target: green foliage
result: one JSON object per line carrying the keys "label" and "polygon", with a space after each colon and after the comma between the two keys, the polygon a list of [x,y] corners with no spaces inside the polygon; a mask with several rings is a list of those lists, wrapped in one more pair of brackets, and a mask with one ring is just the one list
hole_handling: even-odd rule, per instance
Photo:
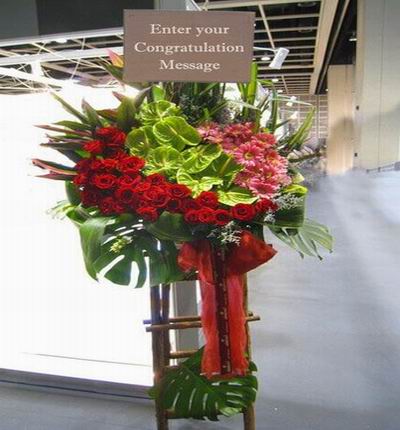
{"label": "green foliage", "polygon": [[316,257],[322,259],[318,248],[321,247],[331,252],[333,251],[333,238],[326,227],[314,221],[307,219],[306,218],[302,226],[295,228],[283,228],[276,226],[269,225],[268,227],[272,233],[286,244],[298,252],[303,257],[306,255]]}
{"label": "green foliage", "polygon": [[171,146],[179,151],[183,150],[187,145],[192,146],[199,144],[202,139],[196,129],[188,124],[184,118],[176,116],[170,116],[154,124],[153,131],[154,135],[159,143],[162,145],[166,145]]}
{"label": "green foliage", "polygon": [[152,126],[142,126],[144,127],[137,128],[131,131],[127,136],[126,146],[127,146],[131,154],[142,157],[146,159],[151,149],[155,149],[158,145],[153,133],[153,129]]}
{"label": "green foliage", "polygon": [[[257,378],[250,374],[245,376],[226,379],[208,379],[200,374],[201,361],[203,349],[200,349],[195,355],[180,364],[178,368],[168,371],[158,386],[150,393],[161,402],[164,408],[171,411],[175,418],[192,418],[202,420],[206,418],[213,421],[218,421],[218,416],[223,415],[229,417],[241,412],[255,401],[258,387]],[[256,370],[253,364],[251,370]]]}
{"label": "green foliage", "polygon": [[89,103],[84,100],[82,102],[82,109],[85,114],[87,118],[88,123],[89,123],[92,129],[94,129],[97,127],[101,127],[103,126],[103,122],[97,112]]}
{"label": "green foliage", "polygon": [[140,118],[144,125],[153,125],[162,120],[168,117],[173,116],[179,116],[181,112],[179,107],[178,107],[173,103],[163,100],[153,102],[149,103],[143,106],[140,113]]}
{"label": "green foliage", "polygon": [[258,199],[252,194],[250,190],[242,188],[238,186],[234,186],[226,190],[218,190],[218,198],[220,202],[226,205],[230,206],[234,206],[239,203],[251,204]]}
{"label": "green foliage", "polygon": [[297,130],[296,132],[280,141],[278,146],[281,153],[286,155],[293,151],[293,150],[297,150],[301,149],[307,138],[311,129],[315,112],[315,108],[311,108],[304,121]]}
{"label": "green foliage", "polygon": [[198,178],[192,176],[183,169],[179,169],[177,173],[177,177],[176,178],[178,183],[183,184],[189,187],[192,191],[193,196],[196,197],[203,191],[207,191],[211,190],[213,186],[222,185],[223,181],[221,178],[215,177],[202,176]]}
{"label": "green foliage", "polygon": [[161,146],[149,152],[148,158],[146,166],[146,174],[160,173],[170,177],[174,177],[177,171],[182,163],[182,159],[181,152],[171,147],[165,146]]}
{"label": "green foliage", "polygon": [[214,144],[202,144],[185,150],[182,154],[184,161],[182,167],[186,172],[191,173],[197,173],[202,171],[208,167],[212,162],[220,156],[222,152],[222,148],[218,145]]}
{"label": "green foliage", "polygon": [[164,211],[156,222],[152,223],[146,223],[146,228],[148,232],[154,235],[157,239],[162,240],[178,242],[189,241],[193,238],[192,234],[190,230],[184,220],[182,214],[175,214]]}
{"label": "green foliage", "polygon": [[135,114],[136,116],[136,108],[134,100],[128,97],[124,97],[122,100],[120,105],[117,110],[117,117],[116,115],[117,126],[125,132],[129,132],[136,123]]}
{"label": "green foliage", "polygon": [[211,162],[209,166],[202,172],[203,175],[211,177],[218,177],[222,179],[225,187],[229,187],[238,172],[240,172],[243,168],[238,164],[234,160],[231,156],[226,154],[227,153],[222,152],[220,156]]}

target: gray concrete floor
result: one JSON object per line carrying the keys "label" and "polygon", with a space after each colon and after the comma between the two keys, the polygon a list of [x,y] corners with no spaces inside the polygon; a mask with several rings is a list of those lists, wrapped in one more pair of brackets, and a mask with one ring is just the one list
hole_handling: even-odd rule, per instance
{"label": "gray concrete floor", "polygon": [[[278,246],[279,254],[267,265],[253,272],[250,277],[252,309],[262,316],[262,322],[253,324],[253,336],[254,358],[259,368],[260,392],[257,404],[257,430],[400,430],[400,285],[398,272],[400,248],[400,173],[393,172],[370,175],[355,173],[336,178],[323,178],[316,186],[309,199],[309,216],[330,226],[336,238],[335,253],[321,262],[311,259],[301,260],[296,254],[282,246]],[[43,393],[4,385],[0,390],[0,430],[153,430],[154,426],[152,403],[143,400],[133,402],[97,399],[66,394]],[[172,430],[242,429],[240,417],[218,423],[196,422],[176,422],[171,425]]]}

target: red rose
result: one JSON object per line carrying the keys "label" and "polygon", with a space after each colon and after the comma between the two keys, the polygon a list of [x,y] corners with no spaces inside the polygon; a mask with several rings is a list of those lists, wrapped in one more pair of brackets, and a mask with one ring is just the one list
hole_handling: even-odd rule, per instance
{"label": "red rose", "polygon": [[85,158],[81,160],[80,160],[76,163],[75,168],[78,172],[89,172],[92,160],[93,159]]}
{"label": "red rose", "polygon": [[166,210],[172,213],[177,213],[181,212],[182,208],[182,201],[179,199],[171,198],[168,202],[166,208]]}
{"label": "red rose", "polygon": [[130,175],[132,176],[125,175],[121,176],[118,180],[118,184],[122,187],[130,187],[132,188],[139,184],[141,181],[141,177],[138,173],[137,175]]}
{"label": "red rose", "polygon": [[99,207],[102,214],[109,215],[116,213],[116,207],[114,199],[111,197],[104,197],[99,203]]}
{"label": "red rose", "polygon": [[137,196],[131,188],[123,187],[116,189],[115,196],[118,201],[119,202],[123,204],[128,205],[132,204],[137,198]]}
{"label": "red rose", "polygon": [[233,217],[241,221],[249,221],[253,219],[256,213],[255,214],[255,209],[253,205],[239,203],[232,208],[232,213]]}
{"label": "red rose", "polygon": [[172,198],[178,198],[182,199],[190,196],[191,194],[191,190],[186,185],[180,184],[171,184],[169,187],[169,192]]}
{"label": "red rose", "polygon": [[135,191],[139,193],[142,193],[150,189],[151,188],[151,184],[143,181],[143,182],[138,183],[135,188]]}
{"label": "red rose", "polygon": [[199,205],[204,206],[215,209],[218,205],[218,198],[217,194],[211,191],[204,191],[195,199],[201,204]]}
{"label": "red rose", "polygon": [[85,185],[88,181],[88,175],[85,173],[81,173],[77,175],[76,175],[73,180],[73,183],[78,186],[83,185]]}
{"label": "red rose", "polygon": [[108,147],[112,147],[117,148],[123,146],[125,142],[126,136],[124,132],[115,127],[108,127],[100,128],[96,130],[96,136],[100,139],[104,141]]}
{"label": "red rose", "polygon": [[145,178],[145,181],[150,183],[152,185],[162,185],[166,183],[166,178],[163,176],[159,174],[155,173],[150,175]]}
{"label": "red rose", "polygon": [[144,166],[145,164],[145,160],[141,158],[134,156],[127,156],[119,161],[118,166],[118,170],[126,174],[138,173]]}
{"label": "red rose", "polygon": [[222,209],[216,209],[214,213],[215,220],[215,224],[220,226],[225,225],[230,222],[232,218],[230,213],[229,212],[229,211]]}
{"label": "red rose", "polygon": [[143,197],[148,201],[150,202],[152,206],[159,208],[165,207],[169,200],[170,200],[170,196],[169,196],[164,188],[157,186],[152,186],[152,187],[143,193]]}
{"label": "red rose", "polygon": [[90,170],[95,171],[103,170],[103,165],[102,160],[94,158],[92,158],[90,162]]}
{"label": "red rose", "polygon": [[115,175],[109,174],[97,174],[93,177],[92,181],[94,185],[98,188],[105,190],[113,188],[116,184],[117,182],[117,178]]}
{"label": "red rose", "polygon": [[261,199],[263,200],[259,200],[255,205],[255,209],[257,213],[262,213],[266,212],[271,211],[275,212],[278,208],[278,205],[274,202],[268,199]]}
{"label": "red rose", "polygon": [[137,213],[142,216],[145,221],[153,222],[157,220],[158,218],[158,213],[156,209],[152,207],[144,206],[145,207],[140,207],[137,209]]}
{"label": "red rose", "polygon": [[117,167],[118,161],[112,158],[107,158],[99,161],[101,162],[103,168],[108,169],[114,169]]}
{"label": "red rose", "polygon": [[186,222],[193,224],[198,223],[199,221],[199,210],[189,210],[184,214],[184,218]]}
{"label": "red rose", "polygon": [[199,203],[195,200],[191,198],[187,198],[182,201],[182,208],[183,212],[186,212],[190,210],[199,210],[201,207]]}
{"label": "red rose", "polygon": [[96,206],[98,203],[100,199],[100,195],[99,191],[92,188],[88,188],[90,189],[84,189],[81,193],[81,199],[83,206],[87,207]]}
{"label": "red rose", "polygon": [[94,141],[87,142],[83,147],[84,150],[93,154],[100,154],[103,152],[104,146],[103,142],[102,142],[98,140],[92,140]]}
{"label": "red rose", "polygon": [[211,224],[215,222],[215,217],[214,212],[215,211],[210,208],[203,208],[198,211],[198,216],[199,222],[209,224]]}

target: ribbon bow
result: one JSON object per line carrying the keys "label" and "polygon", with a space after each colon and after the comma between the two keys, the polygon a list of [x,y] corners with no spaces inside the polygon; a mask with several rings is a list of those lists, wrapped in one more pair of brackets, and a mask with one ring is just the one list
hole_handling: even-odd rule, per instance
{"label": "ribbon bow", "polygon": [[243,231],[238,245],[232,243],[225,249],[217,247],[209,241],[205,239],[184,243],[178,256],[178,263],[183,271],[198,270],[199,276],[202,302],[201,317],[203,330],[206,342],[202,362],[202,372],[208,377],[219,375],[233,376],[246,374],[248,369],[248,361],[246,357],[247,338],[246,331],[246,316],[244,310],[244,274],[271,259],[276,253],[274,248],[256,237],[248,231]]}

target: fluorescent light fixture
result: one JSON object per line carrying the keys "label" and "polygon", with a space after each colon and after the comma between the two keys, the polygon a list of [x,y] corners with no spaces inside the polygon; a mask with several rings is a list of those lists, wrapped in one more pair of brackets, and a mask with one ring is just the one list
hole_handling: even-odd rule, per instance
{"label": "fluorescent light fixture", "polygon": [[279,82],[279,78],[274,78],[271,80],[274,84],[275,83]]}
{"label": "fluorescent light fixture", "polygon": [[57,38],[59,39],[55,39],[54,41],[59,44],[62,44],[67,43],[68,39],[64,38]]}
{"label": "fluorescent light fixture", "polygon": [[281,89],[277,90],[277,94],[278,92],[280,94],[284,92],[282,91],[284,90]]}
{"label": "fluorescent light fixture", "polygon": [[260,59],[263,61],[270,61],[271,59],[272,58],[268,56],[264,56]]}
{"label": "fluorescent light fixture", "polygon": [[349,38],[349,42],[357,42],[357,37],[353,36]]}
{"label": "fluorescent light fixture", "polygon": [[274,58],[272,62],[270,63],[269,67],[273,69],[281,69],[282,66],[289,52],[289,49],[285,48],[278,48]]}

